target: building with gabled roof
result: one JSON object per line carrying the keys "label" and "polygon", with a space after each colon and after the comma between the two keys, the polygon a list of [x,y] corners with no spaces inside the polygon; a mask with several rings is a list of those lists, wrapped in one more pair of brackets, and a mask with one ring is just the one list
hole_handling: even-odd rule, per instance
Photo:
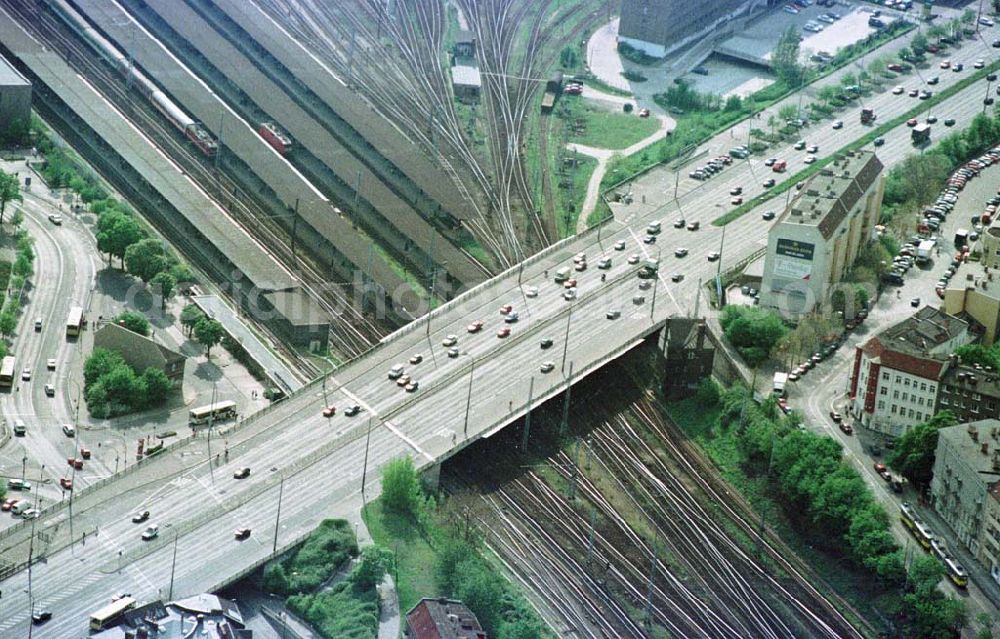
{"label": "building with gabled roof", "polygon": [[143,336],[113,322],[107,322],[94,333],[94,348],[103,348],[120,354],[128,365],[140,373],[150,367],[160,368],[175,385],[182,383],[186,356],[162,345],[150,338]]}
{"label": "building with gabled roof", "polygon": [[949,367],[957,365],[952,353],[958,347],[972,342],[975,337],[967,321],[926,305],[910,317],[885,329],[857,347],[850,381],[851,413],[863,426],[890,436],[900,436],[911,426],[928,420],[936,410],[939,386]]}
{"label": "building with gabled roof", "polygon": [[443,598],[424,598],[406,614],[406,627],[405,638],[410,639],[487,639],[487,635],[482,629],[476,616],[461,601]]}
{"label": "building with gabled roof", "polygon": [[799,317],[827,304],[837,286],[851,269],[863,246],[875,240],[875,230],[881,205],[884,186],[882,175],[884,166],[875,154],[869,151],[853,151],[837,157],[833,162],[805,182],[803,187],[791,200],[769,233],[760,297],[761,305],[775,310],[787,317]]}

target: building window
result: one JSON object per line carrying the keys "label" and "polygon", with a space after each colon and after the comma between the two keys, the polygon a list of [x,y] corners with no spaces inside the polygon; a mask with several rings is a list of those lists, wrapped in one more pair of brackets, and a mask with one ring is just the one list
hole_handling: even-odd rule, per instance
{"label": "building window", "polygon": [[924,402],[924,401],[923,397],[919,397],[917,400],[917,402],[919,406],[923,406]]}
{"label": "building window", "polygon": [[[883,371],[882,376],[882,380],[884,381],[888,381],[890,376],[889,377],[889,373],[887,371]],[[898,379],[897,377],[897,381],[898,383]]]}
{"label": "building window", "polygon": [[902,401],[909,401],[909,394],[907,393],[903,393],[902,396]]}
{"label": "building window", "polygon": [[891,407],[891,414],[895,415],[896,413],[897,415],[897,405],[893,404]]}
{"label": "building window", "polygon": [[903,384],[904,382],[904,386],[909,387],[910,385],[910,380],[909,378],[905,378]]}
{"label": "building window", "polygon": [[912,409],[908,409],[908,416],[909,418],[913,418],[914,416],[914,410]]}
{"label": "building window", "polygon": [[896,384],[900,384],[901,382],[901,377],[898,375],[896,375],[895,378],[895,382]]}
{"label": "building window", "polygon": [[981,395],[977,393],[973,393],[973,399],[978,401],[979,400],[981,399]]}
{"label": "building window", "polygon": [[885,403],[883,400],[879,400],[878,403],[878,408],[880,411],[885,409]]}
{"label": "building window", "polygon": [[898,390],[894,390],[893,397],[893,399],[899,399],[900,393],[900,391]]}
{"label": "building window", "polygon": [[928,392],[933,394],[934,392],[935,394],[935,386],[934,384],[930,384],[928,388]]}
{"label": "building window", "polygon": [[887,395],[887,387],[883,386],[881,388],[880,386],[880,390],[879,394],[882,395]]}
{"label": "building window", "polygon": [[943,406],[947,406],[949,403],[947,399],[942,397],[940,401],[940,404]]}
{"label": "building window", "polygon": [[923,417],[922,413],[918,412],[917,411],[916,416],[917,421],[923,421]]}

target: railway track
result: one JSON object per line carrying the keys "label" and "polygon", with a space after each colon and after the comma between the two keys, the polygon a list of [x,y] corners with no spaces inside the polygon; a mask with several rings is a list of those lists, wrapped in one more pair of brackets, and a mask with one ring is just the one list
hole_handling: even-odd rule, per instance
{"label": "railway track", "polygon": [[[34,14],[25,6],[12,0],[2,0],[3,4],[23,24],[33,29],[34,35],[59,52],[124,113],[134,120],[153,140],[227,210],[235,222],[264,244],[297,273],[303,286],[332,316],[331,342],[336,350],[346,358],[357,356],[375,344],[387,332],[355,308],[345,291],[330,287],[317,265],[299,255],[293,256],[290,241],[270,215],[233,180],[212,166],[209,161],[197,154],[162,119],[159,114],[123,85],[122,79],[100,63],[88,47],[66,32],[62,23],[36,3]],[[280,339],[272,339],[273,343],[305,371],[312,374],[320,372],[311,363],[283,345]]]}
{"label": "railway track", "polygon": [[[665,631],[675,638],[859,638],[863,636],[840,611],[848,606],[838,598],[835,605],[811,585],[811,574],[788,549],[761,537],[752,522],[755,518],[734,501],[730,493],[649,399],[642,397],[619,414],[606,415],[608,409],[588,400],[601,423],[589,433],[584,461],[560,451],[546,459],[544,472],[528,472],[483,495],[489,511],[480,518],[488,544],[505,563],[510,573],[530,591],[544,616],[568,637],[647,637]],[[747,551],[731,538],[733,526],[758,546]],[[575,493],[576,501],[563,495],[568,489]]]}

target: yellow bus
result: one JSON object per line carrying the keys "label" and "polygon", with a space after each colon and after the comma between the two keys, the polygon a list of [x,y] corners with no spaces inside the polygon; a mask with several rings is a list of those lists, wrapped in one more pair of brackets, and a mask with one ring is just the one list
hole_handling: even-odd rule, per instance
{"label": "yellow bus", "polygon": [[82,329],[84,318],[82,307],[75,306],[70,309],[67,321],[66,328],[66,332],[67,336],[74,336],[79,335]]}
{"label": "yellow bus", "polygon": [[5,356],[0,364],[0,387],[11,387],[13,383],[16,370],[16,364],[14,356]]}
{"label": "yellow bus", "polygon": [[112,623],[125,612],[136,607],[136,599],[126,596],[111,603],[96,612],[91,614],[90,619],[90,629],[93,631],[98,631],[103,629]]}

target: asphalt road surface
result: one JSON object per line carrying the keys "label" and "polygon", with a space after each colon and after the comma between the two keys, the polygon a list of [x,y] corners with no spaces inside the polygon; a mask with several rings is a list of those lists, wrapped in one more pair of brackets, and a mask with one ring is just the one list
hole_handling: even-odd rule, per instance
{"label": "asphalt road surface", "polygon": [[[559,245],[394,334],[379,348],[266,412],[213,438],[211,452],[205,436],[179,445],[113,483],[78,496],[74,510],[74,545],[64,549],[69,521],[65,508],[36,521],[35,530],[47,534],[46,561],[32,567],[30,602],[26,570],[0,582],[0,634],[26,631],[31,606],[54,610],[55,618],[35,631],[38,638],[84,635],[87,614],[108,602],[113,593],[124,590],[143,600],[171,594],[175,597],[217,587],[230,576],[270,556],[276,531],[278,548],[305,534],[323,517],[356,516],[363,469],[367,469],[369,499],[378,492],[378,467],[402,453],[415,456],[420,465],[446,457],[466,439],[464,425],[468,413],[469,440],[488,434],[521,413],[529,395],[536,399],[563,389],[571,362],[577,373],[601,362],[616,350],[628,348],[670,314],[692,312],[698,283],[716,271],[704,256],[720,244],[722,230],[709,224],[719,213],[718,201],[728,201],[728,186],[740,183],[751,193],[755,175],[768,175],[753,161],[728,167],[721,175],[680,197],[685,217],[702,221],[702,231],[673,230],[669,208],[636,205],[617,211],[623,220]],[[732,262],[764,245],[765,229],[756,211],[728,226],[724,259]],[[550,277],[579,250],[588,253],[590,267],[578,275],[580,299],[568,303]],[[640,284],[626,255],[656,256],[662,252],[660,276],[641,304],[632,303]],[[804,136],[826,154],[867,130],[849,120],[840,132],[820,125]],[[984,87],[977,83],[939,108],[964,124],[980,109]],[[888,165],[913,152],[906,126],[890,134],[879,154]],[[424,361],[406,368],[421,387],[409,394],[387,379],[388,368],[418,353]],[[0,556],[15,562],[28,558],[27,529],[0,539]],[[140,541],[142,526],[130,523],[129,514],[146,507],[161,530],[158,540]],[[510,302],[521,315],[505,340],[494,335],[503,324],[498,306]],[[634,187],[673,192],[673,179],[655,171]],[[654,246],[640,242],[647,221],[665,217],[664,229]],[[878,96],[883,120],[911,104],[895,96]],[[604,283],[595,263],[602,254],[615,259]],[[457,336],[458,357],[450,358],[441,342],[449,333]],[[237,543],[231,532],[238,526],[252,527],[251,539]],[[355,402],[365,409],[358,417],[344,417],[342,408]],[[478,318],[486,323],[481,333],[470,335],[465,326]],[[242,465],[253,469],[248,479],[233,480],[232,473]],[[320,410],[331,403],[341,408],[335,417],[324,418]],[[984,56],[968,47],[952,60]],[[676,259],[672,253],[677,246],[688,246],[691,255]],[[687,276],[680,284],[669,281],[674,270]],[[540,366],[552,360],[555,371],[542,374]],[[555,344],[542,351],[540,340],[549,337]],[[527,286],[538,287],[538,297],[527,297]],[[611,247],[619,238],[627,244],[621,252]],[[793,173],[801,160],[788,153]],[[620,319],[605,318],[611,309],[621,311]],[[86,541],[78,539],[80,531],[91,531]]]}

